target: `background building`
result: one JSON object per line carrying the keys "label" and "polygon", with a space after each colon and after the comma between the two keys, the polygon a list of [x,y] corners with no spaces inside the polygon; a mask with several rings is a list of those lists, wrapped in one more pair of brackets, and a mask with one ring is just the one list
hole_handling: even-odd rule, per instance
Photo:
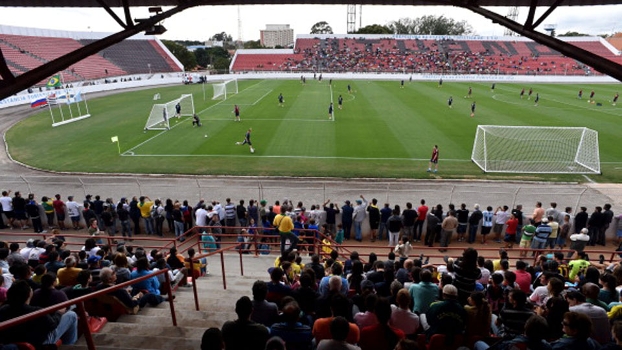
{"label": "background building", "polygon": [[274,47],[278,46],[283,47],[288,47],[294,44],[294,32],[292,28],[290,28],[289,24],[268,24],[264,30],[260,30],[260,41],[262,46],[269,47]]}

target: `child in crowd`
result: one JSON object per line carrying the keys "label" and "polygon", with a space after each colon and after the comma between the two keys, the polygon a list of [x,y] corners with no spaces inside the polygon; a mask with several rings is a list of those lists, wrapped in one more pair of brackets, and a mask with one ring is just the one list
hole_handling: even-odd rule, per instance
{"label": "child in crowd", "polygon": [[323,240],[322,241],[322,247],[321,252],[322,250],[322,257],[327,260],[330,256],[330,255],[333,250],[331,241],[332,237],[331,233],[327,232]]}
{"label": "child in crowd", "polygon": [[40,264],[36,266],[34,270],[34,274],[32,277],[32,281],[37,283],[39,284],[41,283],[41,279],[47,272],[47,270],[43,264]]}
{"label": "child in crowd", "polygon": [[249,225],[247,230],[248,234],[252,235],[252,238],[249,239],[254,243],[255,252],[255,257],[257,257],[259,248],[257,234],[258,236],[257,226],[254,219],[250,217],[249,221]]}
{"label": "child in crowd", "polygon": [[266,243],[268,243],[268,239],[265,237],[261,239],[258,250],[261,255],[269,255],[270,253],[270,246]]}
{"label": "child in crowd", "polygon": [[204,230],[201,237],[201,241],[203,242],[203,249],[207,249],[207,252],[212,252],[216,250],[217,248],[215,240],[211,233],[212,232],[208,233]]}
{"label": "child in crowd", "polygon": [[412,247],[407,236],[403,236],[402,238],[402,242],[397,244],[395,248],[394,247],[394,252],[399,256],[400,260],[403,263],[406,259],[407,261],[410,251],[411,253]]}
{"label": "child in crowd", "polygon": [[336,242],[335,249],[337,249],[339,252],[340,248],[339,245],[341,245],[343,243],[344,239],[344,232],[343,227],[341,223],[340,222],[337,226],[337,231],[335,237],[335,244]]}

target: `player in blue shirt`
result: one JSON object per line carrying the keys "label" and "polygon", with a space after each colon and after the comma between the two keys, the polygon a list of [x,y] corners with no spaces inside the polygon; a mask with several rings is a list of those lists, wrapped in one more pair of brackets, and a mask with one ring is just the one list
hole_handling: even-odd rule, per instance
{"label": "player in blue shirt", "polygon": [[329,119],[330,120],[334,119],[333,118],[333,103],[331,102],[328,109]]}
{"label": "player in blue shirt", "polygon": [[338,108],[341,110],[342,109],[343,99],[342,95],[339,95],[338,100]]}
{"label": "player in blue shirt", "polygon": [[281,92],[278,97],[279,105],[281,107],[285,106],[284,105],[284,98]]}
{"label": "player in blue shirt", "polygon": [[453,105],[453,98],[454,97],[450,96],[447,102],[448,103],[448,107],[451,108],[453,108],[452,103]]}

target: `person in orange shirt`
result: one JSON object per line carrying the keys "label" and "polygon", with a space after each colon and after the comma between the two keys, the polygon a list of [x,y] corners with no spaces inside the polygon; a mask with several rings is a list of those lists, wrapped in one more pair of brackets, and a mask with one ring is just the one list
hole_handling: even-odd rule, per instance
{"label": "person in orange shirt", "polygon": [[[330,324],[334,318],[340,316],[347,319],[348,315],[351,315],[351,308],[348,299],[344,296],[340,294],[337,294],[331,298],[330,303],[331,317],[321,318],[317,319],[314,323],[312,333],[317,343],[324,339],[332,339],[330,328]],[[349,331],[346,340],[347,343],[352,344],[359,343],[360,333],[359,327],[354,323],[349,322]]]}

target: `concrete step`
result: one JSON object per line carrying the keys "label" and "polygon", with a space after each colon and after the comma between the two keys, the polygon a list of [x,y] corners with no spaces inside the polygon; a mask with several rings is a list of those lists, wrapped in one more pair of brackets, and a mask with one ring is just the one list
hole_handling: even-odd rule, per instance
{"label": "concrete step", "polygon": [[[184,314],[177,314],[177,320],[178,326],[201,327],[207,328],[212,327],[220,327],[228,320],[233,320],[237,318],[234,313],[222,313],[202,314],[197,314],[188,315]],[[117,323],[130,323],[159,326],[172,326],[172,321],[170,315],[164,316],[154,316],[132,315],[125,315],[120,317]]]}
{"label": "concrete step", "polygon": [[[177,327],[170,325],[162,325],[158,327],[145,327],[141,324],[137,324],[113,322],[109,322],[99,334],[128,335],[135,336],[139,335],[145,337],[156,337],[160,336],[188,338],[193,339],[200,339],[206,328],[194,327],[189,326]],[[85,340],[81,340],[82,343]]]}
{"label": "concrete step", "polygon": [[[160,336],[144,336],[142,332],[134,335],[106,333],[101,333],[93,334],[93,339],[95,344],[101,344],[109,347],[118,349],[125,348],[150,349],[154,350],[185,349],[199,349],[203,332],[199,331],[200,336],[191,338],[177,337],[178,331],[170,336],[163,331]],[[83,338],[74,347],[83,345],[87,345]],[[160,327],[152,327],[157,330]],[[68,345],[67,349],[71,348]]]}

